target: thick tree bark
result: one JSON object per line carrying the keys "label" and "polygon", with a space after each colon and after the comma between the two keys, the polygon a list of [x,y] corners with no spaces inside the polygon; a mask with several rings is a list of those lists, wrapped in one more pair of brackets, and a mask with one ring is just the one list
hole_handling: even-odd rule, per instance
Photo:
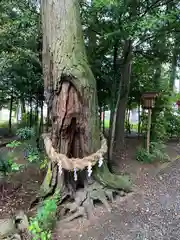
{"label": "thick tree bark", "polygon": [[[84,45],[80,17],[80,12],[78,0],[68,0],[64,1],[56,0],[44,0],[42,6],[43,40],[43,65],[45,93],[51,116],[52,126],[51,137],[52,145],[56,152],[66,155],[69,158],[82,158],[96,152],[100,147],[100,133],[97,103],[97,99],[96,82],[88,63]],[[77,172],[77,180],[74,179],[75,169],[74,172],[63,169],[62,175],[60,170],[60,166],[55,162],[50,162],[46,176],[41,190],[41,195],[46,195],[52,193],[58,188],[61,192],[61,201],[69,196],[75,200],[76,204],[76,208],[80,207],[79,209],[78,216],[83,214],[81,205],[85,206],[90,203],[88,199],[99,199],[108,207],[105,195],[101,188],[96,185],[94,189],[90,184],[92,192],[93,190],[101,193],[90,196],[87,189],[90,183],[91,178],[88,178],[87,169]],[[105,185],[109,182],[109,186],[113,188],[119,184],[121,185],[119,188],[129,189],[130,185],[128,180],[121,177],[113,178],[104,163],[103,167],[106,171],[99,171],[97,167],[92,171],[95,178]],[[82,188],[86,189],[86,193],[82,192]],[[69,209],[74,209],[74,204]],[[81,193],[81,197],[79,198],[79,193]]]}
{"label": "thick tree bark", "polygon": [[[44,70],[45,88],[46,94],[50,96],[52,103],[51,115],[52,121],[52,139],[53,147],[58,151],[70,157],[82,157],[97,151],[100,146],[100,134],[97,113],[97,104],[96,83],[88,64],[83,41],[78,2],[77,0],[56,1],[51,0],[43,2],[43,30],[44,34],[43,43],[43,50]],[[76,185],[72,174],[65,171],[64,179],[68,180],[67,186],[71,181],[71,187],[76,188],[74,185]],[[50,19],[48,16],[53,12]]]}

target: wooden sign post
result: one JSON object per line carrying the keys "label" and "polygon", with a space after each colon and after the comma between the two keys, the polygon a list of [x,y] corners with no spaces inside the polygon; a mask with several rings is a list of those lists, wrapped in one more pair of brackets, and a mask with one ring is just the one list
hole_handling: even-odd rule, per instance
{"label": "wooden sign post", "polygon": [[156,98],[158,94],[154,92],[147,92],[142,95],[143,105],[143,107],[144,109],[148,109],[148,118],[147,131],[147,135],[146,144],[148,154],[150,150],[150,138],[151,124],[152,118],[151,120],[152,114],[152,110],[155,104],[155,98]]}

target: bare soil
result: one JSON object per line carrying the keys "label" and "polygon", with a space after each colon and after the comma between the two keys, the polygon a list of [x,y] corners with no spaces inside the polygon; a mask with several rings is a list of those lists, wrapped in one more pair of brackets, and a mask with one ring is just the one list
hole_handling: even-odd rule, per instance
{"label": "bare soil", "polygon": [[1,218],[5,217],[17,210],[23,209],[27,213],[30,206],[31,201],[35,198],[39,190],[39,189],[44,177],[44,172],[37,170],[39,169],[35,166],[31,166],[29,167],[24,169],[22,172],[16,173],[11,174],[7,179],[2,182],[0,182],[0,214]]}
{"label": "bare soil", "polygon": [[[137,238],[127,238],[119,233],[119,236],[114,234],[113,232],[111,236],[111,230],[108,231],[108,228],[113,229],[113,225],[116,224],[116,227],[126,219],[126,212],[128,216],[130,210],[135,208],[139,209],[144,203],[144,191],[150,191],[149,186],[152,179],[165,169],[175,161],[179,157],[180,153],[180,149],[177,145],[177,142],[169,142],[166,148],[166,152],[167,152],[170,158],[170,162],[163,162],[155,161],[157,162],[147,164],[136,161],[134,157],[138,145],[142,144],[142,140],[138,140],[137,138],[131,138],[127,140],[127,146],[125,158],[119,162],[118,172],[129,174],[135,186],[133,193],[128,194],[124,197],[118,197],[112,205],[112,213],[108,213],[102,206],[96,206],[93,217],[90,221],[86,219],[78,219],[74,222],[63,225],[59,223],[54,234],[54,240],[62,239],[69,239],[76,240],[80,239],[85,240],[98,240],[102,239],[117,240],[123,239],[121,240],[133,240]],[[103,227],[104,223],[104,219],[106,219],[106,227]],[[158,188],[157,183],[155,183],[157,188]],[[142,240],[138,237],[137,240]],[[114,215],[116,216],[114,221]]]}
{"label": "bare soil", "polygon": [[149,176],[146,183],[146,187],[142,186],[140,190],[130,195],[123,201],[116,201],[113,205],[113,209],[111,213],[105,212],[95,218],[93,222],[89,225],[81,224],[78,230],[78,225],[74,225],[71,231],[64,230],[61,225],[57,227],[57,231],[53,239],[55,240],[59,239],[84,240],[154,240],[180,240],[180,216],[179,212],[180,198],[180,158],[170,163],[169,166],[161,170],[156,176],[152,177]]}

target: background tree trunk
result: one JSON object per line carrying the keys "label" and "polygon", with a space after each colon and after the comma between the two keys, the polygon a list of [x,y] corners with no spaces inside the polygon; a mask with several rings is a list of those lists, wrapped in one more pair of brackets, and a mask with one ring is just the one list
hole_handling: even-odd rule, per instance
{"label": "background tree trunk", "polygon": [[33,123],[33,111],[32,102],[33,104],[32,100],[32,96],[30,96],[29,103],[30,107],[29,118],[29,127],[32,127]]}
{"label": "background tree trunk", "polygon": [[11,134],[12,130],[12,118],[13,104],[13,92],[11,95],[10,101],[9,114],[9,134]]}
{"label": "background tree trunk", "polygon": [[131,41],[127,41],[126,40],[124,49],[122,66],[121,75],[120,85],[119,89],[120,89],[117,102],[115,115],[114,116],[114,123],[113,121],[114,129],[113,133],[112,131],[112,136],[113,136],[111,140],[112,141],[111,145],[112,149],[111,159],[112,165],[112,169],[117,166],[116,159],[116,155],[119,154],[123,156],[124,150],[124,133],[125,125],[124,127],[125,119],[126,107],[128,99],[129,89],[130,85],[131,67],[132,43]]}

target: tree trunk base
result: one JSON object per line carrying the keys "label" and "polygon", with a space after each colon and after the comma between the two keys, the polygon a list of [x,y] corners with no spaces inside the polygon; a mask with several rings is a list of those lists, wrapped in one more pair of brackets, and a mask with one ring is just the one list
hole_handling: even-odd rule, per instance
{"label": "tree trunk base", "polygon": [[73,186],[67,185],[67,184],[63,175],[59,176],[56,166],[52,167],[50,163],[49,165],[46,176],[42,185],[40,193],[38,197],[31,203],[30,209],[34,208],[40,201],[45,199],[53,195],[56,191],[60,191],[59,213],[58,216],[62,222],[67,222],[71,221],[76,218],[86,216],[89,220],[91,217],[93,212],[94,204],[97,202],[101,202],[106,208],[110,213],[111,207],[108,201],[113,202],[114,196],[120,194],[121,196],[127,192],[127,193],[132,191],[132,184],[128,176],[124,176],[112,174],[109,170],[105,162],[101,167],[95,166],[93,169],[93,174],[89,181],[84,182],[84,186],[80,186],[80,187],[74,190]]}

